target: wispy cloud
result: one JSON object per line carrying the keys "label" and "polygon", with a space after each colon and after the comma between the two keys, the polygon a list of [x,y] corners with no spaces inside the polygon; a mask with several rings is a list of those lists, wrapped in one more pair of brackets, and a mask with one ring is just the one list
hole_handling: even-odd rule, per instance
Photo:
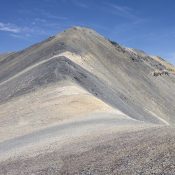
{"label": "wispy cloud", "polygon": [[89,7],[87,3],[85,1],[81,0],[72,0],[72,3],[77,6],[83,8],[88,8]]}
{"label": "wispy cloud", "polygon": [[174,65],[175,63],[175,52],[173,52],[167,55],[169,56],[167,56],[172,62],[173,60]]}
{"label": "wispy cloud", "polygon": [[106,2],[105,4],[104,2],[105,8],[106,10],[111,13],[119,16],[133,20],[140,20],[140,16],[139,18],[138,16],[134,14],[134,12],[132,8],[126,6],[122,6],[117,4],[111,3]]}
{"label": "wispy cloud", "polygon": [[39,22],[44,23],[48,21],[46,19],[38,18],[38,17],[34,19],[35,22]]}
{"label": "wispy cloud", "polygon": [[29,41],[30,34],[26,34],[22,35],[24,34],[19,34],[11,33],[10,36],[17,39],[21,39],[24,40]]}
{"label": "wispy cloud", "polygon": [[17,26],[13,24],[8,23],[4,23],[0,22],[0,31],[8,32],[15,33],[20,33],[21,32],[21,28],[20,28]]}
{"label": "wispy cloud", "polygon": [[157,54],[158,55],[162,55],[160,56],[164,58],[163,59],[167,60],[169,63],[174,65],[175,67],[175,52],[169,52],[171,53],[163,52],[165,53]]}
{"label": "wispy cloud", "polygon": [[49,35],[49,32],[44,28],[42,27],[45,25],[46,21],[42,19],[38,18],[36,18],[35,20],[34,18],[34,22],[42,22],[44,23],[43,26],[39,26],[32,24],[34,23],[29,24],[26,26],[16,25],[18,24],[6,23],[0,22],[0,32],[8,32],[11,37],[19,39],[28,40],[33,39],[31,38],[42,36],[40,35],[47,36]]}
{"label": "wispy cloud", "polygon": [[47,12],[42,13],[48,18],[52,19],[61,20],[67,20],[68,18],[64,16],[55,15],[48,12]]}
{"label": "wispy cloud", "polygon": [[[22,9],[18,10],[18,13],[22,14],[26,14],[26,16],[32,17],[36,18],[34,19],[40,21],[45,21],[49,19],[50,21],[50,19],[53,20],[67,20],[68,18],[67,16],[59,15],[57,15],[52,12],[50,12],[46,10],[38,8],[35,8],[31,10],[26,9]],[[39,13],[39,18],[38,16]]]}

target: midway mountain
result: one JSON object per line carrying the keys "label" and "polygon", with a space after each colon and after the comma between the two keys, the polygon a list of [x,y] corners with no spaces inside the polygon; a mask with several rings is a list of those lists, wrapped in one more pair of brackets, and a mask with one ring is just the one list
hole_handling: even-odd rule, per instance
{"label": "midway mountain", "polygon": [[[145,172],[144,174],[148,174],[156,172],[175,173],[171,165],[175,166],[174,158],[175,152],[171,150],[175,148],[174,132],[175,118],[175,81],[174,66],[168,63],[160,57],[151,56],[140,50],[123,47],[117,43],[105,38],[91,29],[80,27],[74,27],[54,36],[53,36],[44,41],[18,52],[5,54],[0,55],[0,152],[0,174],[76,174],[135,174]],[[169,73],[158,76],[154,76],[152,72],[165,70]],[[164,155],[165,151],[167,156],[166,169],[162,163],[165,161],[164,156],[158,159],[159,155]],[[149,155],[145,160],[145,154]],[[154,148],[150,148],[154,143]]]}

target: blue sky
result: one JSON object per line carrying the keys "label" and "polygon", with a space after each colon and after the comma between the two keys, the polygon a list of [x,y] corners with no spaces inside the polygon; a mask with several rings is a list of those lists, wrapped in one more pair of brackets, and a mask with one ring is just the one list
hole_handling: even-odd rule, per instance
{"label": "blue sky", "polygon": [[175,64],[175,15],[175,0],[0,0],[0,52],[14,51],[23,49],[35,43],[47,38],[48,36],[56,34],[72,26],[78,25],[92,28],[106,37],[128,47],[137,48],[143,50],[152,55],[158,55],[168,59],[170,62]]}

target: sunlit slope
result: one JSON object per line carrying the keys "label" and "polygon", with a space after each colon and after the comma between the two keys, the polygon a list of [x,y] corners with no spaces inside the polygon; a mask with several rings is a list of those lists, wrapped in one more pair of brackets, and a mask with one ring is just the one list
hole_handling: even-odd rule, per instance
{"label": "sunlit slope", "polygon": [[175,79],[171,76],[154,77],[150,74],[154,69],[152,63],[156,64],[155,60],[149,60],[145,59],[135,60],[132,55],[125,50],[120,49],[102,36],[90,29],[76,27],[68,30],[47,40],[33,46],[22,51],[9,56],[0,64],[0,99],[2,103],[9,101],[12,99],[35,90],[49,84],[65,80],[75,83],[87,91],[112,107],[117,109],[129,116],[135,119],[147,122],[163,124],[174,124],[175,120],[174,116],[175,110],[175,90]]}

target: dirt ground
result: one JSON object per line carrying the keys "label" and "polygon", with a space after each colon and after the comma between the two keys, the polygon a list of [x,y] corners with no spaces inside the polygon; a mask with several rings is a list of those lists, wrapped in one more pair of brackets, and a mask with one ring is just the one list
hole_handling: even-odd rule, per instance
{"label": "dirt ground", "polygon": [[56,148],[51,151],[47,150],[44,154],[40,154],[36,156],[23,158],[22,156],[16,160],[12,158],[0,163],[0,174],[5,175],[22,175],[26,174],[39,175],[76,175],[82,174],[83,175],[120,175],[124,174],[129,175],[142,175],[140,174],[148,175],[152,174],[157,175],[171,175],[175,174],[175,129],[166,127],[154,127],[152,128],[148,128],[137,131],[132,131],[107,133],[103,135],[97,136],[90,139],[90,137],[78,139],[66,144],[59,149]]}

